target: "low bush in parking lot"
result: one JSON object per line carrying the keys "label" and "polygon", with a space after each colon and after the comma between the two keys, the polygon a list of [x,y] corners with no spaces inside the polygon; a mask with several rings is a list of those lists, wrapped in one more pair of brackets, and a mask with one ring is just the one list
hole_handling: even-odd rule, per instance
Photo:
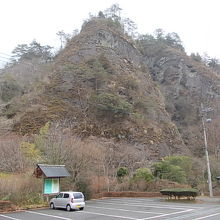
{"label": "low bush in parking lot", "polygon": [[167,195],[169,199],[175,198],[176,199],[180,199],[182,197],[186,197],[184,198],[191,199],[191,198],[195,199],[196,195],[197,197],[199,193],[197,189],[189,188],[171,188],[169,189],[164,189],[160,190],[160,193],[163,195]]}

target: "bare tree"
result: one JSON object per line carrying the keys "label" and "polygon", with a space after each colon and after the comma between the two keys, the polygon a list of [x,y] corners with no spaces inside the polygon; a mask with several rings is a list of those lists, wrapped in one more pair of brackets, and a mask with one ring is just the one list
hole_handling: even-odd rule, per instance
{"label": "bare tree", "polygon": [[55,34],[59,37],[61,45],[60,48],[62,50],[64,48],[65,44],[69,42],[72,36],[71,35],[71,34],[66,33],[62,30],[60,31],[59,31]]}
{"label": "bare tree", "polygon": [[23,172],[25,169],[25,159],[23,156],[19,146],[20,146],[21,139],[17,138],[11,138],[9,139],[0,141],[0,172]]}

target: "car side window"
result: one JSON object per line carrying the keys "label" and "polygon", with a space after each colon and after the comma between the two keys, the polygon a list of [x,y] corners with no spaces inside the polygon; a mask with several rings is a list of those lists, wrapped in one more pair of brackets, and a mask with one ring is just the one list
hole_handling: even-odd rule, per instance
{"label": "car side window", "polygon": [[69,198],[69,194],[65,193],[63,198]]}
{"label": "car side window", "polygon": [[55,198],[62,198],[63,197],[63,193],[61,193]]}

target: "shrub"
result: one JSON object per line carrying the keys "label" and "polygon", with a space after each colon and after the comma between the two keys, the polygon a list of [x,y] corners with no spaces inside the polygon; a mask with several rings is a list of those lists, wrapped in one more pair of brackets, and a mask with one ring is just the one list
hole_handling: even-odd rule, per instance
{"label": "shrub", "polygon": [[99,61],[102,65],[102,66],[107,72],[108,73],[113,74],[114,72],[114,70],[110,62],[104,54],[102,53],[99,57]]}
{"label": "shrub", "polygon": [[42,160],[41,158],[41,154],[40,150],[36,148],[35,144],[27,142],[21,142],[20,147],[21,153],[23,154],[27,161],[29,165],[34,165],[38,163],[38,162]]}
{"label": "shrub", "polygon": [[152,182],[154,178],[151,172],[148,168],[140,168],[136,170],[133,176],[130,180],[130,190],[139,191],[148,191],[149,186],[151,182]]}
{"label": "shrub", "polygon": [[133,90],[137,90],[138,89],[138,85],[139,83],[136,78],[135,78],[131,76],[125,76],[127,77],[122,77],[123,82],[123,86],[128,89],[131,90],[129,89]]}
{"label": "shrub", "polygon": [[10,80],[6,81],[0,82],[0,96],[2,100],[6,102],[10,101],[13,97],[20,95],[23,93],[23,90],[19,84],[14,80]]}
{"label": "shrub", "polygon": [[190,178],[192,167],[192,159],[186,156],[168,156],[170,157],[165,157],[163,161],[153,164],[154,170],[154,176],[159,178],[162,179],[166,179],[180,183],[186,183],[188,178]]}
{"label": "shrub", "polygon": [[179,199],[181,197],[188,197],[186,198],[190,199],[190,197],[195,198],[199,193],[197,189],[189,188],[172,188],[168,189],[164,189],[160,190],[160,192],[162,195],[166,195],[170,198],[174,197]]}
{"label": "shrub", "polygon": [[120,167],[117,171],[117,177],[120,183],[121,181],[122,183],[122,179],[129,174],[129,172],[127,168],[125,167]]}
{"label": "shrub", "polygon": [[154,164],[153,163],[154,171],[154,176],[159,178],[161,179],[165,179],[176,182],[181,183],[185,183],[186,181],[186,174],[179,166],[171,165],[169,162],[165,161],[161,161],[163,162],[158,162]]}
{"label": "shrub", "polygon": [[147,114],[151,114],[151,113],[156,111],[156,110],[159,106],[157,102],[153,97],[148,96],[146,97],[139,97],[136,101],[135,99],[134,107],[140,110],[144,113]]}
{"label": "shrub", "polygon": [[110,93],[102,93],[94,97],[94,101],[96,109],[101,112],[103,116],[120,117],[124,117],[129,115],[132,111],[132,105],[125,100],[118,96]]}
{"label": "shrub", "polygon": [[147,168],[140,168],[138,169],[137,169],[134,175],[133,179],[136,181],[141,180],[146,180],[144,181],[148,182],[152,181],[154,177],[153,176],[151,173],[151,171]]}
{"label": "shrub", "polygon": [[191,158],[187,156],[184,156],[175,155],[171,156],[165,157],[165,161],[168,161],[171,165],[178,166],[186,172],[186,173],[191,171],[192,167],[192,158]]}
{"label": "shrub", "polygon": [[86,72],[86,76],[87,80],[88,80],[94,83],[94,88],[97,92],[100,89],[106,80],[107,76],[107,71],[104,67],[100,60],[96,59],[91,59],[87,61],[87,64],[88,68]]}
{"label": "shrub", "polygon": [[2,111],[3,114],[1,114],[9,119],[13,118],[16,114],[18,110],[18,106],[14,103],[12,104],[7,104],[2,110]]}
{"label": "shrub", "polygon": [[169,169],[169,173],[165,174],[164,177],[169,180],[172,181],[180,183],[186,183],[186,174],[184,170],[182,170],[182,168],[178,166],[172,165],[170,165]]}

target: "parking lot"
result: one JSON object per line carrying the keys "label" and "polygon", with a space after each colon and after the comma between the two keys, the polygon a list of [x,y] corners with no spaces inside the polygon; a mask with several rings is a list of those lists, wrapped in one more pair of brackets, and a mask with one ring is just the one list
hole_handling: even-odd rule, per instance
{"label": "parking lot", "polygon": [[202,219],[211,220],[215,220],[220,219],[220,204],[215,203],[211,204],[204,204],[206,203],[198,204],[181,203],[169,202],[165,201],[165,199],[153,198],[107,198],[103,199],[87,201],[85,209],[82,211],[74,211],[68,212],[64,210],[40,209],[11,213],[4,214],[0,214],[0,220],[5,220],[9,219],[16,220],[50,220],[54,219],[73,220],[115,220],[119,219],[142,220],[154,219],[169,220],[198,220]]}

